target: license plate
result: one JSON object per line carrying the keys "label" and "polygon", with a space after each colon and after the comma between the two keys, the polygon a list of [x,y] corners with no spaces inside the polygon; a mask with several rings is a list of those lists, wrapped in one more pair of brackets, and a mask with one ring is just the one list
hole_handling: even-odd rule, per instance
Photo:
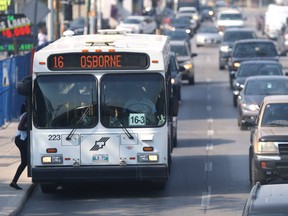
{"label": "license plate", "polygon": [[107,154],[96,154],[92,156],[92,161],[98,163],[104,163],[109,162],[109,155]]}

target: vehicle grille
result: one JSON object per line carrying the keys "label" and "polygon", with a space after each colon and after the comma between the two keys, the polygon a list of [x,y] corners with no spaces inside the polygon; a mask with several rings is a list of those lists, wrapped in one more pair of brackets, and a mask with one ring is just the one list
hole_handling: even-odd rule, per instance
{"label": "vehicle grille", "polygon": [[279,144],[278,146],[280,155],[288,155],[288,144]]}

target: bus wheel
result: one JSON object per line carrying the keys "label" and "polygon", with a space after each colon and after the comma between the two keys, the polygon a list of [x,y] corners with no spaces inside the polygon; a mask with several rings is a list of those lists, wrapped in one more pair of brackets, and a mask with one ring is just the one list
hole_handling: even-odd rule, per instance
{"label": "bus wheel", "polygon": [[56,192],[57,188],[58,187],[54,184],[40,184],[41,189],[43,193],[52,193]]}

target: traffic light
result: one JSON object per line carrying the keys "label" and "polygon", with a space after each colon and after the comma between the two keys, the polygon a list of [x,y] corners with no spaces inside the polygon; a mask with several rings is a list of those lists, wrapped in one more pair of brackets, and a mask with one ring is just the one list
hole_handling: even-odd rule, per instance
{"label": "traffic light", "polygon": [[63,3],[63,9],[64,21],[69,21],[73,20],[72,5],[71,1],[67,1]]}

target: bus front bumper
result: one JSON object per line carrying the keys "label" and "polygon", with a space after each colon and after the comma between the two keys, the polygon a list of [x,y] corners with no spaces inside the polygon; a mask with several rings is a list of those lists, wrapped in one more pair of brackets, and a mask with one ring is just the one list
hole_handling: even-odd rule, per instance
{"label": "bus front bumper", "polygon": [[163,165],[151,165],[129,166],[91,166],[69,167],[40,167],[32,168],[32,182],[37,183],[59,183],[84,182],[107,181],[166,181],[169,176],[169,166],[161,164]]}

